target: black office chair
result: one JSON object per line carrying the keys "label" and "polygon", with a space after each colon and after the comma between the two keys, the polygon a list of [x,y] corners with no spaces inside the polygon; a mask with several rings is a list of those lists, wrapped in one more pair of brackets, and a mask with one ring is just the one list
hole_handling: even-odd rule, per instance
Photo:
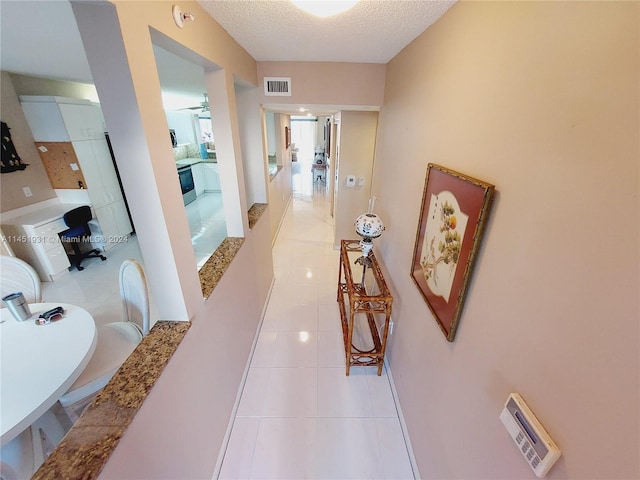
{"label": "black office chair", "polygon": [[83,253],[80,248],[81,243],[90,243],[91,238],[91,234],[88,223],[92,218],[91,208],[88,206],[82,206],[66,212],[63,218],[69,229],[60,233],[59,236],[62,242],[70,245],[73,252],[73,262],[79,272],[85,268],[80,265],[82,261],[87,258],[99,258],[104,262],[106,259],[97,248]]}

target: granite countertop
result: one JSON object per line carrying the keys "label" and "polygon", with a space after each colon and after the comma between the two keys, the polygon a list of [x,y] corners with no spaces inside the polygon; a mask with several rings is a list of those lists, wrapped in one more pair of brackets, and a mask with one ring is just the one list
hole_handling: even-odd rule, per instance
{"label": "granite countertop", "polygon": [[248,212],[248,217],[249,229],[253,229],[253,228],[266,209],[268,204],[262,203],[254,203]]}
{"label": "granite countertop", "polygon": [[226,237],[200,269],[198,273],[199,275],[203,297],[208,298],[240,248],[244,242],[244,238],[240,237]]}
{"label": "granite countertop", "polygon": [[191,326],[190,322],[178,322],[158,321],[114,376],[33,476],[31,480],[80,478],[89,480],[97,478],[100,472],[171,357]]}
{"label": "granite countertop", "polygon": [[187,166],[192,166],[201,163],[205,163],[218,164],[217,159],[203,159],[199,157],[196,157],[192,158],[186,158],[178,160],[176,160],[176,164],[178,167]]}

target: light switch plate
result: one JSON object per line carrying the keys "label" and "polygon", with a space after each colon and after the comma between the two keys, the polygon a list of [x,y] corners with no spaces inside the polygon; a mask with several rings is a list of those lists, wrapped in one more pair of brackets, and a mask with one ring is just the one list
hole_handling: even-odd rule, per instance
{"label": "light switch plate", "polygon": [[356,181],[356,177],[352,175],[348,175],[346,179],[346,186],[350,188],[355,186]]}

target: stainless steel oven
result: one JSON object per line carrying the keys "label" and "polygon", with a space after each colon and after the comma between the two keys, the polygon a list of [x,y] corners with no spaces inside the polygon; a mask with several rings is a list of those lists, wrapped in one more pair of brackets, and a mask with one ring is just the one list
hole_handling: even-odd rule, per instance
{"label": "stainless steel oven", "polygon": [[178,172],[183,199],[184,205],[186,205],[192,202],[196,199],[196,194],[194,181],[191,169],[191,166],[184,166],[178,168]]}

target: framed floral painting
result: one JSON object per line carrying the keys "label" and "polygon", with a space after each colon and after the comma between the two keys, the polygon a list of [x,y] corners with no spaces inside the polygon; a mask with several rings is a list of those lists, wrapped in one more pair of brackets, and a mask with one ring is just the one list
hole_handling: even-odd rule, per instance
{"label": "framed floral painting", "polygon": [[466,291],[483,234],[494,191],[493,185],[441,166],[429,163],[428,168],[414,250],[411,276],[413,280],[448,341],[453,342],[464,303]]}

